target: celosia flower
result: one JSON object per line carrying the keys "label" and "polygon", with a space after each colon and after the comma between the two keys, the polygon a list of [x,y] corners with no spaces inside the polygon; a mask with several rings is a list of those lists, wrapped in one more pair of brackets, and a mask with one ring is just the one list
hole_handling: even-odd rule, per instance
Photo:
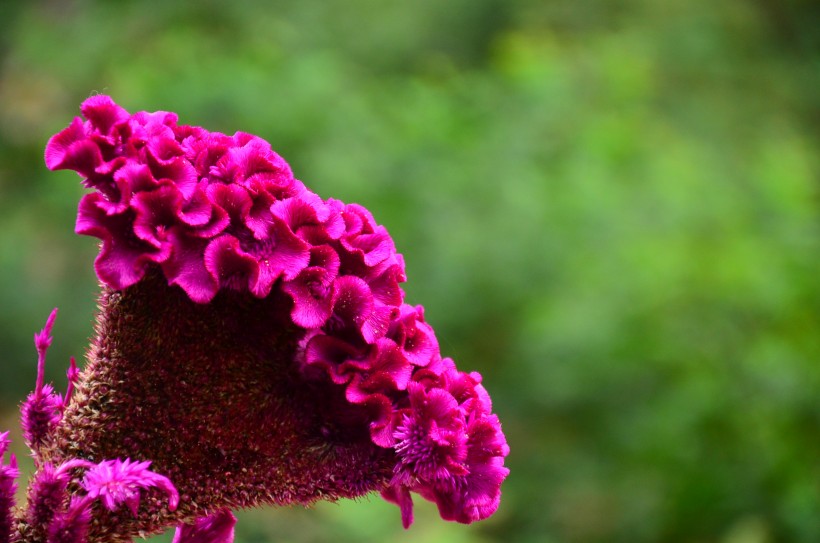
{"label": "celosia flower", "polygon": [[23,434],[27,444],[36,458],[40,447],[44,439],[49,435],[60,419],[63,406],[63,399],[56,393],[51,385],[44,383],[46,354],[52,342],[51,332],[57,315],[56,307],[49,316],[43,329],[34,335],[34,342],[38,355],[37,378],[35,389],[27,398],[21,408]]}
{"label": "celosia flower", "polygon": [[110,511],[114,511],[122,504],[126,504],[135,516],[136,515],[140,500],[140,490],[157,487],[167,493],[169,497],[169,510],[174,511],[179,501],[179,496],[173,484],[165,477],[148,470],[152,461],[133,462],[129,459],[121,460],[104,460],[97,464],[81,460],[70,461],[63,465],[63,469],[77,467],[85,467],[89,469],[80,483],[89,499],[100,498],[104,506]]}
{"label": "celosia flower", "polygon": [[46,463],[39,468],[35,479],[29,487],[26,520],[28,531],[33,539],[44,539],[56,515],[60,515],[68,497],[69,474],[63,470],[59,470],[49,463]]}
{"label": "celosia flower", "polygon": [[[440,354],[438,342],[420,307],[406,304],[400,284],[406,280],[403,261],[386,229],[363,207],[317,196],[298,181],[285,161],[263,139],[242,132],[229,136],[177,123],[177,116],[166,112],[130,114],[106,96],[94,96],[81,105],[82,115],[49,141],[44,155],[49,169],[75,169],[92,192],[81,198],[75,231],[102,239],[95,267],[103,286],[96,333],[85,368],[77,379],[74,395],[34,411],[48,415],[29,441],[39,443],[40,472],[46,477],[52,464],[66,474],[85,467],[85,476],[54,514],[47,531],[49,540],[123,541],[179,523],[176,543],[229,542],[235,520],[228,509],[263,504],[309,504],[317,500],[359,496],[376,490],[400,507],[405,528],[412,522],[412,491],[436,503],[443,518],[467,523],[488,517],[498,506],[508,447],[478,374],[461,372]],[[20,521],[21,540],[44,530]],[[110,513],[124,502],[133,510],[130,517]],[[38,397],[51,393],[38,381]]]}
{"label": "celosia flower", "polygon": [[[55,514],[47,529],[47,543],[83,543],[88,541],[90,527],[92,518],[90,506],[89,502],[83,498],[75,497],[71,501],[68,507],[61,511]],[[36,541],[37,540],[29,537],[28,540]]]}

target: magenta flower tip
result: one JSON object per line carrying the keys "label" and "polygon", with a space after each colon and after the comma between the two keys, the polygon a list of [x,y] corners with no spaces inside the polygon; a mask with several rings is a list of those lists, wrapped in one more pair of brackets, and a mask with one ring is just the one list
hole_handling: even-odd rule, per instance
{"label": "magenta flower tip", "polygon": [[10,454],[9,461],[7,465],[8,470],[6,473],[14,479],[18,478],[20,474],[18,466],[18,462],[15,454]]}
{"label": "magenta flower tip", "polygon": [[234,540],[234,527],[237,521],[237,519],[229,509],[223,509],[212,515],[197,519],[193,524],[182,524],[176,530],[172,543],[232,543]]}
{"label": "magenta flower tip", "polygon": [[66,408],[73,395],[75,385],[79,377],[79,370],[76,364],[75,356],[70,357],[70,365],[66,372],[67,380],[67,386],[66,393],[63,400],[62,411]]}
{"label": "magenta flower tip", "polygon": [[77,366],[75,357],[71,355],[70,360],[70,365],[66,372],[68,383],[75,383],[79,375],[79,370]]}
{"label": "magenta flower tip", "polygon": [[51,332],[58,312],[58,308],[54,308],[50,314],[43,329],[34,335],[34,339],[35,345],[38,351],[46,351],[52,342]]}
{"label": "magenta flower tip", "polygon": [[10,431],[0,432],[0,457],[7,451],[11,441],[8,436],[9,436]]}
{"label": "magenta flower tip", "polygon": [[34,341],[38,356],[37,379],[35,389],[35,394],[40,395],[42,391],[44,383],[46,353],[52,342],[51,332],[57,315],[58,309],[54,308],[47,319],[44,328],[39,332],[34,334]]}
{"label": "magenta flower tip", "polygon": [[412,525],[414,518],[412,497],[407,486],[399,485],[392,485],[382,490],[381,495],[385,500],[398,505],[400,509],[403,528],[408,529]]}

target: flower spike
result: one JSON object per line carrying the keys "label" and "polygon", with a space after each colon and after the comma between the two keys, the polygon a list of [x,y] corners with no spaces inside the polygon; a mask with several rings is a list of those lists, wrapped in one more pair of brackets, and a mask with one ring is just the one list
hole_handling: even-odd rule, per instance
{"label": "flower spike", "polygon": [[63,399],[56,393],[51,385],[44,384],[46,355],[53,339],[51,333],[58,310],[56,307],[50,314],[43,329],[39,332],[34,334],[34,342],[38,355],[37,378],[34,392],[29,395],[21,407],[21,422],[26,442],[36,458],[38,458],[40,447],[56,426],[61,418]]}
{"label": "flower spike", "polygon": [[65,396],[64,396],[62,409],[64,410],[73,396],[74,387],[79,377],[79,370],[76,364],[76,359],[72,356],[70,359],[70,365],[66,372],[67,380],[67,387]]}
{"label": "flower spike", "polygon": [[38,373],[37,388],[40,389],[43,384],[45,359],[46,353],[53,340],[51,333],[58,312],[58,308],[54,308],[50,314],[42,330],[34,335],[34,341],[38,354]]}

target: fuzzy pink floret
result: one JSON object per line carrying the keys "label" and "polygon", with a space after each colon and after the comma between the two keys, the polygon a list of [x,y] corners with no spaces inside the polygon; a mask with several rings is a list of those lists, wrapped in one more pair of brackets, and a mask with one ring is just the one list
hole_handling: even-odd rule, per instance
{"label": "fuzzy pink floret", "polygon": [[91,499],[99,498],[105,507],[111,511],[115,511],[121,504],[126,504],[136,516],[142,489],[157,488],[164,491],[169,497],[169,508],[172,512],[178,506],[179,496],[173,484],[165,477],[149,470],[150,461],[134,462],[129,459],[106,460],[90,466],[83,479],[81,485],[87,493],[87,497]]}
{"label": "fuzzy pink floret", "polygon": [[27,396],[21,407],[21,424],[25,441],[35,454],[44,440],[53,430],[61,420],[64,401],[60,394],[56,393],[51,384],[46,384]]}
{"label": "fuzzy pink floret", "polygon": [[[373,444],[394,450],[397,460],[391,485],[382,492],[384,497],[400,506],[405,527],[412,521],[411,490],[437,503],[443,518],[466,523],[485,518],[497,509],[501,483],[509,471],[502,464],[509,450],[478,373],[460,373],[449,359],[442,359],[433,329],[425,321],[422,307],[406,305],[400,284],[406,280],[404,262],[387,230],[363,206],[322,199],[296,179],[287,163],[262,139],[240,131],[231,136],[177,123],[176,114],[164,112],[130,114],[106,96],[94,96],[80,107],[86,120],[78,118],[49,141],[44,158],[49,169],[75,169],[94,192],[82,197],[75,230],[103,240],[95,266],[99,278],[113,289],[124,289],[141,280],[149,269],[161,269],[170,285],[178,285],[195,303],[207,303],[222,290],[242,291],[263,299],[276,289],[292,300],[291,319],[303,331],[298,361],[306,379],[321,379],[344,388],[346,401],[364,407]],[[88,472],[89,484],[113,503],[124,498],[93,483],[96,472]],[[112,465],[97,470],[113,481],[126,468]]]}
{"label": "fuzzy pink floret", "polygon": [[84,498],[80,497],[73,497],[68,508],[55,514],[53,519],[48,526],[47,543],[88,543],[88,534],[91,522],[91,516],[90,502]]}
{"label": "fuzzy pink floret", "polygon": [[34,342],[38,355],[37,379],[35,389],[27,398],[21,407],[21,424],[26,442],[36,457],[39,448],[43,441],[61,419],[64,400],[59,394],[55,392],[52,386],[44,383],[46,355],[53,340],[51,333],[58,311],[55,307],[50,314],[43,329],[34,335]]}

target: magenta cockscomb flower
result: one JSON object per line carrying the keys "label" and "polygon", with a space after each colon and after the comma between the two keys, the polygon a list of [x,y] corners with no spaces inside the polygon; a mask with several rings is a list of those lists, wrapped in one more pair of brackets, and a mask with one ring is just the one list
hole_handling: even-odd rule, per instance
{"label": "magenta cockscomb flower", "polygon": [[[444,519],[467,523],[488,517],[498,508],[508,447],[479,374],[460,372],[451,360],[441,357],[438,342],[420,307],[406,304],[400,284],[406,280],[403,260],[385,228],[363,207],[317,196],[296,179],[285,161],[262,138],[240,132],[230,136],[176,123],[177,115],[165,112],[130,114],[106,96],[94,96],[82,104],[82,115],[48,142],[45,157],[48,168],[76,170],[91,191],[80,202],[75,230],[102,240],[95,268],[103,287],[95,336],[83,372],[69,371],[69,388],[65,400],[41,383],[24,406],[24,424],[39,467],[29,491],[30,513],[40,495],[60,503],[17,520],[15,537],[21,541],[124,541],[177,524],[176,543],[230,542],[233,537],[233,509],[266,504],[304,504],[377,492],[400,507],[404,527],[412,522],[412,492],[436,503]],[[53,314],[42,334],[50,339]],[[123,503],[132,514],[117,512]]]}

